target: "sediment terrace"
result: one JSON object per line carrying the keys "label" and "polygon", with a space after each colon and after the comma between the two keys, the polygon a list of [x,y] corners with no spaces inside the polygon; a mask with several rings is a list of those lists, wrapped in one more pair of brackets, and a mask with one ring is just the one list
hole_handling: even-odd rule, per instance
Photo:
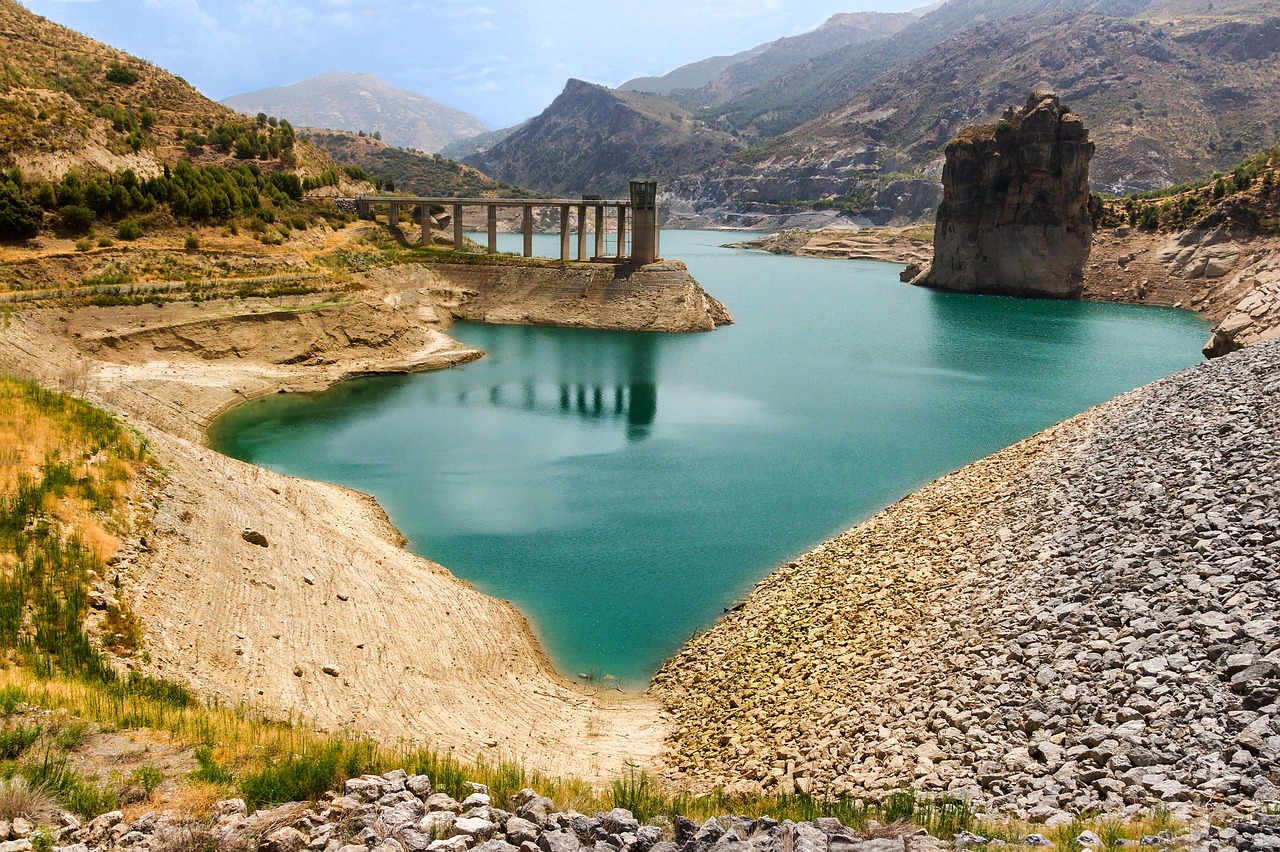
{"label": "sediment terrace", "polygon": [[352,728],[386,740],[416,741],[466,757],[517,758],[543,771],[600,780],[619,776],[630,761],[649,764],[666,732],[657,703],[645,695],[581,687],[561,677],[542,653],[523,616],[508,603],[483,595],[441,567],[405,551],[402,539],[373,500],[350,489],[283,476],[224,457],[205,446],[205,431],[214,418],[235,404],[266,393],[320,390],[352,376],[446,368],[482,356],[445,335],[449,322],[480,309],[487,319],[537,319],[550,309],[572,324],[707,331],[732,318],[676,263],[619,274],[612,268],[486,268],[407,265],[373,270],[342,292],[282,298],[26,310],[7,315],[0,345],[1,368],[86,395],[138,427],[165,472],[143,502],[152,528],[122,550],[112,574],[146,625],[151,669],[227,704],[246,703],[277,715],[294,714],[325,730]]}
{"label": "sediment terrace", "polygon": [[1247,809],[1275,799],[1280,738],[1280,627],[1273,608],[1280,591],[1280,342],[1269,342],[1195,367],[1121,397],[939,480],[782,568],[759,584],[739,609],[689,644],[656,675],[654,691],[674,718],[665,758],[670,780],[699,790],[725,784],[730,791],[819,791],[877,796],[902,785],[979,797],[993,807],[1042,820],[1091,808],[1114,810],[1162,799],[1176,808],[1224,805]]}

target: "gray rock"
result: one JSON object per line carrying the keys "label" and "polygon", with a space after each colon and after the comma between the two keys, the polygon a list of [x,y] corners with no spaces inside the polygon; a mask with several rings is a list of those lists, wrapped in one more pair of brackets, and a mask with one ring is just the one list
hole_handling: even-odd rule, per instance
{"label": "gray rock", "polygon": [[459,835],[449,838],[437,840],[431,843],[428,848],[428,852],[465,852],[474,840],[466,835]]}
{"label": "gray rock", "polygon": [[519,848],[503,840],[497,839],[491,839],[472,847],[472,852],[519,852]]}
{"label": "gray rock", "polygon": [[538,848],[545,852],[578,852],[580,845],[577,837],[573,832],[565,831],[545,831],[537,840]]}
{"label": "gray rock", "polygon": [[459,813],[463,810],[461,804],[445,793],[441,792],[434,792],[427,797],[424,801],[425,808],[429,811],[446,811],[454,813]]}
{"label": "gray rock", "polygon": [[536,842],[541,829],[537,824],[518,816],[512,816],[505,823],[504,830],[509,842],[516,845],[520,845],[525,842]]}
{"label": "gray rock", "polygon": [[544,828],[548,824],[549,816],[555,809],[554,803],[548,798],[534,795],[518,806],[516,810],[516,815]]}
{"label": "gray rock", "polygon": [[978,846],[984,846],[989,843],[989,839],[976,834],[967,830],[963,830],[957,833],[953,839],[954,844],[958,848]]}
{"label": "gray rock", "polygon": [[465,816],[453,821],[453,834],[464,834],[480,843],[480,840],[488,840],[498,830],[498,826],[489,821],[473,816]]}
{"label": "gray rock", "polygon": [[433,837],[410,827],[402,827],[395,832],[394,837],[407,852],[425,852],[433,841]]}
{"label": "gray rock", "polygon": [[600,820],[602,826],[607,833],[617,835],[625,833],[633,833],[639,829],[639,824],[630,811],[620,808],[616,808],[606,814],[601,815]]}
{"label": "gray rock", "polygon": [[308,842],[307,836],[297,829],[291,826],[285,826],[270,833],[265,838],[261,848],[265,852],[297,852],[307,846]]}

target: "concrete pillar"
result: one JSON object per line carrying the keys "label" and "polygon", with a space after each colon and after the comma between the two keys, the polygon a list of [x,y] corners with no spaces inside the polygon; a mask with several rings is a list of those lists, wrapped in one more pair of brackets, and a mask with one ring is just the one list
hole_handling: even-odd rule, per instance
{"label": "concrete pillar", "polygon": [[488,253],[493,254],[497,254],[497,205],[493,204],[486,205],[487,221],[487,245]]}
{"label": "concrete pillar", "polygon": [[370,212],[370,204],[367,200],[361,199],[357,199],[357,212],[359,217],[363,219],[368,217]]}
{"label": "concrete pillar", "polygon": [[604,228],[604,205],[595,205],[594,210],[595,242],[595,247],[593,257],[598,258],[603,256],[604,252],[605,239]]}
{"label": "concrete pillar", "polygon": [[620,259],[627,257],[626,244],[627,223],[626,222],[627,212],[627,207],[623,205],[618,205],[617,210],[617,234],[616,257]]}
{"label": "concrete pillar", "polygon": [[431,244],[431,223],[429,207],[426,203],[421,203],[417,205],[418,211],[418,215],[421,231],[419,244],[425,246]]}
{"label": "concrete pillar", "polygon": [[523,257],[533,257],[533,227],[534,225],[532,205],[523,205],[522,231],[523,237]]}
{"label": "concrete pillar", "polygon": [[658,234],[658,210],[656,201],[657,183],[652,181],[632,180],[629,186],[634,217],[631,258],[632,262],[638,264],[647,264],[655,262],[658,258],[659,239]]}
{"label": "concrete pillar", "polygon": [[565,261],[570,260],[570,234],[569,229],[570,205],[561,205],[560,210],[560,260]]}
{"label": "concrete pillar", "polygon": [[393,227],[397,226],[399,222],[400,205],[395,202],[389,203],[388,222]]}
{"label": "concrete pillar", "polygon": [[586,228],[587,220],[587,209],[586,205],[579,205],[577,208],[577,260],[581,262],[587,260],[587,232]]}
{"label": "concrete pillar", "polygon": [[463,223],[463,206],[460,204],[453,204],[453,245],[455,251],[460,251],[464,248]]}

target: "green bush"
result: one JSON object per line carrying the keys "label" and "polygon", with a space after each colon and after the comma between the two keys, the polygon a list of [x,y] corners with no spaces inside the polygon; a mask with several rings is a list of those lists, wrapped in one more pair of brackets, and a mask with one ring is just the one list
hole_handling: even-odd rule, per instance
{"label": "green bush", "polygon": [[19,188],[8,182],[0,183],[0,238],[9,237],[29,237],[37,234],[44,212],[37,206],[28,202],[23,196]]}
{"label": "green bush", "polygon": [[96,219],[95,213],[83,203],[66,205],[60,208],[59,217],[64,228],[73,233],[83,233],[89,230]]}
{"label": "green bush", "polygon": [[213,757],[211,748],[207,746],[200,746],[195,749],[194,755],[199,768],[190,774],[191,780],[220,785],[229,785],[233,783],[234,777],[231,771],[217,762]]}
{"label": "green bush", "polygon": [[121,85],[130,86],[138,82],[140,78],[139,74],[132,69],[118,65],[113,65],[105,74],[105,79],[109,82]]}
{"label": "green bush", "polygon": [[143,226],[137,220],[131,219],[126,219],[119,224],[117,231],[117,237],[122,240],[129,241],[137,240],[143,236],[144,232]]}

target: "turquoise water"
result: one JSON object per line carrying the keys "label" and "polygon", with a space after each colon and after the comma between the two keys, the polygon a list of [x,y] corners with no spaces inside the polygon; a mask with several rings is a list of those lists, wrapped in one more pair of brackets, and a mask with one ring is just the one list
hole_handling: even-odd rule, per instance
{"label": "turquoise water", "polygon": [[[685,260],[700,282],[727,305],[738,323],[707,334],[630,333],[461,324],[453,336],[489,353],[481,361],[439,373],[354,380],[323,394],[274,396],[243,405],[215,424],[213,445],[230,455],[292,474],[341,483],[375,495],[416,550],[489,593],[515,602],[528,616],[551,658],[570,676],[595,672],[637,687],[693,632],[707,627],[769,570],[934,478],[1122,392],[1198,362],[1208,326],[1179,310],[937,294],[898,283],[896,266],[869,262],[804,259],[722,249],[723,233],[666,232],[662,253]],[[538,245],[554,253],[553,236]]]}

